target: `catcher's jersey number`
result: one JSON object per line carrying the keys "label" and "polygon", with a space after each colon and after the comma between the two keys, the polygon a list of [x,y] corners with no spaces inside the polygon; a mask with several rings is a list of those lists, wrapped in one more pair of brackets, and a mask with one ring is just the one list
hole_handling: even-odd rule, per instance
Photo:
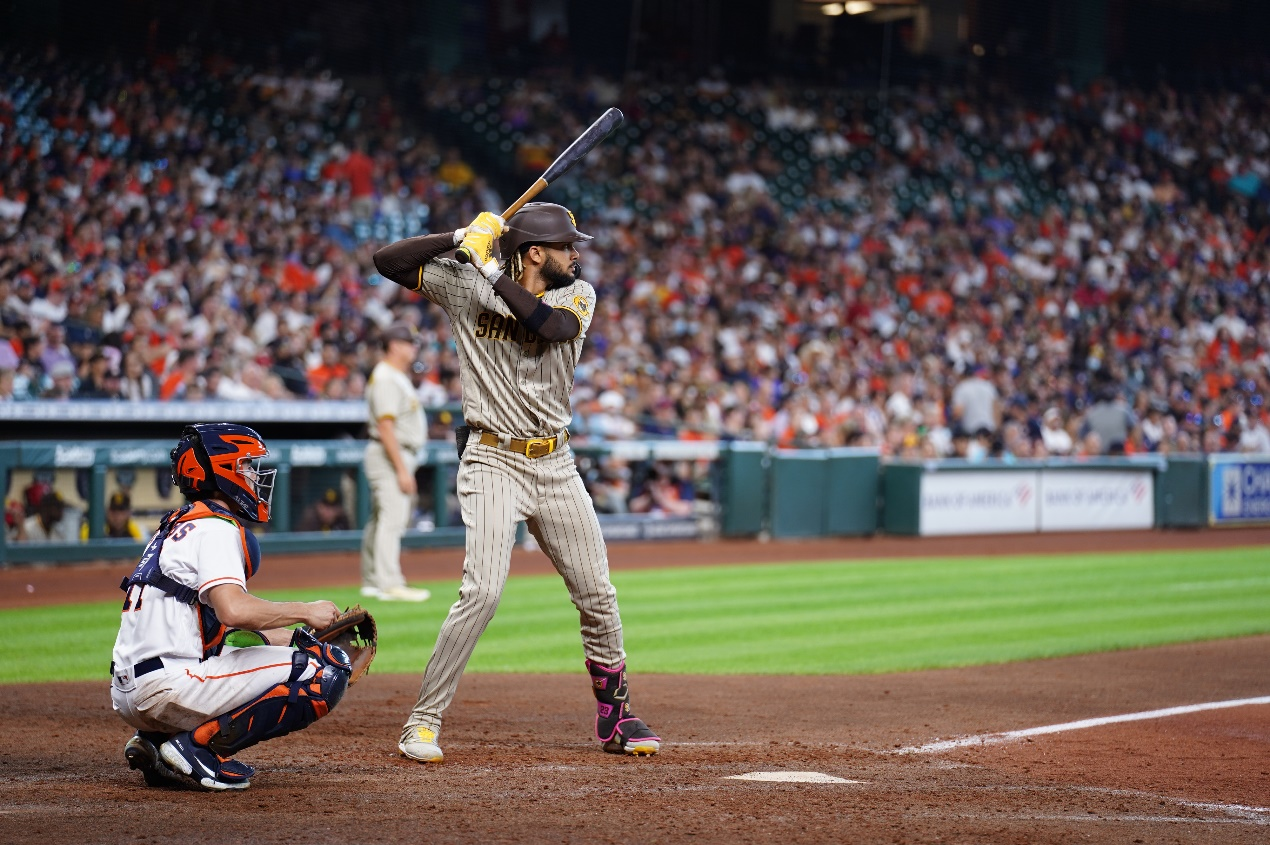
{"label": "catcher's jersey number", "polygon": [[[122,607],[122,612],[139,611],[142,606],[145,584],[135,584],[130,586],[125,596],[125,600]],[[134,588],[136,591],[134,603]]]}

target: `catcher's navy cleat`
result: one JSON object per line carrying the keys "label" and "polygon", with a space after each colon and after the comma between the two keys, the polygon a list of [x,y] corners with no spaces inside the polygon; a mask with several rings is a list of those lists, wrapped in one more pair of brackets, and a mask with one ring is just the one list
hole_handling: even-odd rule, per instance
{"label": "catcher's navy cleat", "polygon": [[209,749],[197,744],[189,732],[184,732],[173,737],[160,747],[161,758],[176,771],[185,776],[199,788],[210,791],[221,791],[245,789],[250,786],[250,777],[256,773],[253,768],[234,760],[221,758]]}
{"label": "catcher's navy cleat", "polygon": [[184,779],[165,764],[161,758],[158,749],[167,739],[167,734],[148,732],[139,732],[125,744],[124,755],[130,769],[141,771],[146,785],[153,787],[174,787],[183,783]]}

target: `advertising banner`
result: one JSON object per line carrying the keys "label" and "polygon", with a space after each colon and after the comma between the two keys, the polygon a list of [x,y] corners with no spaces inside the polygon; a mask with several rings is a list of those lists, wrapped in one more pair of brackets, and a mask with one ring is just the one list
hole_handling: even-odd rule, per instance
{"label": "advertising banner", "polygon": [[606,542],[624,541],[677,540],[695,539],[702,533],[695,517],[662,517],[642,515],[606,515],[599,516],[602,534]]}
{"label": "advertising banner", "polygon": [[920,534],[924,536],[943,535],[1036,532],[1039,526],[1039,471],[967,471],[927,473],[922,476],[919,508]]}
{"label": "advertising banner", "polygon": [[1138,470],[1046,470],[1041,475],[1040,531],[1073,531],[1127,529],[1148,529],[1154,526],[1154,476],[1150,469]]}
{"label": "advertising banner", "polygon": [[1213,525],[1270,522],[1270,456],[1212,456],[1211,460],[1209,508],[1209,523]]}

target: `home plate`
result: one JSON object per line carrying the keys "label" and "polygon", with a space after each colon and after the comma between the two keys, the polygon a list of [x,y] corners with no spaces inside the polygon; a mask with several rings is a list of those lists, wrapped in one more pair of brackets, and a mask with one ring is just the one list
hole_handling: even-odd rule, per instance
{"label": "home plate", "polygon": [[729,779],[755,781],[797,783],[856,784],[868,783],[867,781],[851,780],[816,772],[804,771],[769,771],[767,772],[752,772],[739,775],[725,776]]}

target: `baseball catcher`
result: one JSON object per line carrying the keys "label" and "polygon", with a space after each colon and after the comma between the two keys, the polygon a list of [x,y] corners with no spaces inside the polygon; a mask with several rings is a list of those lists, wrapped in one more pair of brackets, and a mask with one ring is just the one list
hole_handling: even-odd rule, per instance
{"label": "baseball catcher", "polygon": [[[188,503],[165,515],[133,572],[120,583],[126,597],[110,670],[112,707],[138,733],[124,745],[125,760],[152,786],[184,784],[211,791],[246,789],[256,770],[232,757],[246,748],[306,727],[331,711],[340,701],[356,667],[340,643],[370,645],[357,653],[362,673],[374,655],[375,623],[363,612],[342,614],[331,601],[272,602],[250,595],[246,583],[260,568],[260,544],[245,522],[268,522],[275,469],[263,470],[260,464],[269,451],[256,431],[234,423],[188,425],[170,456],[173,478]],[[333,639],[324,643],[313,631]]]}

